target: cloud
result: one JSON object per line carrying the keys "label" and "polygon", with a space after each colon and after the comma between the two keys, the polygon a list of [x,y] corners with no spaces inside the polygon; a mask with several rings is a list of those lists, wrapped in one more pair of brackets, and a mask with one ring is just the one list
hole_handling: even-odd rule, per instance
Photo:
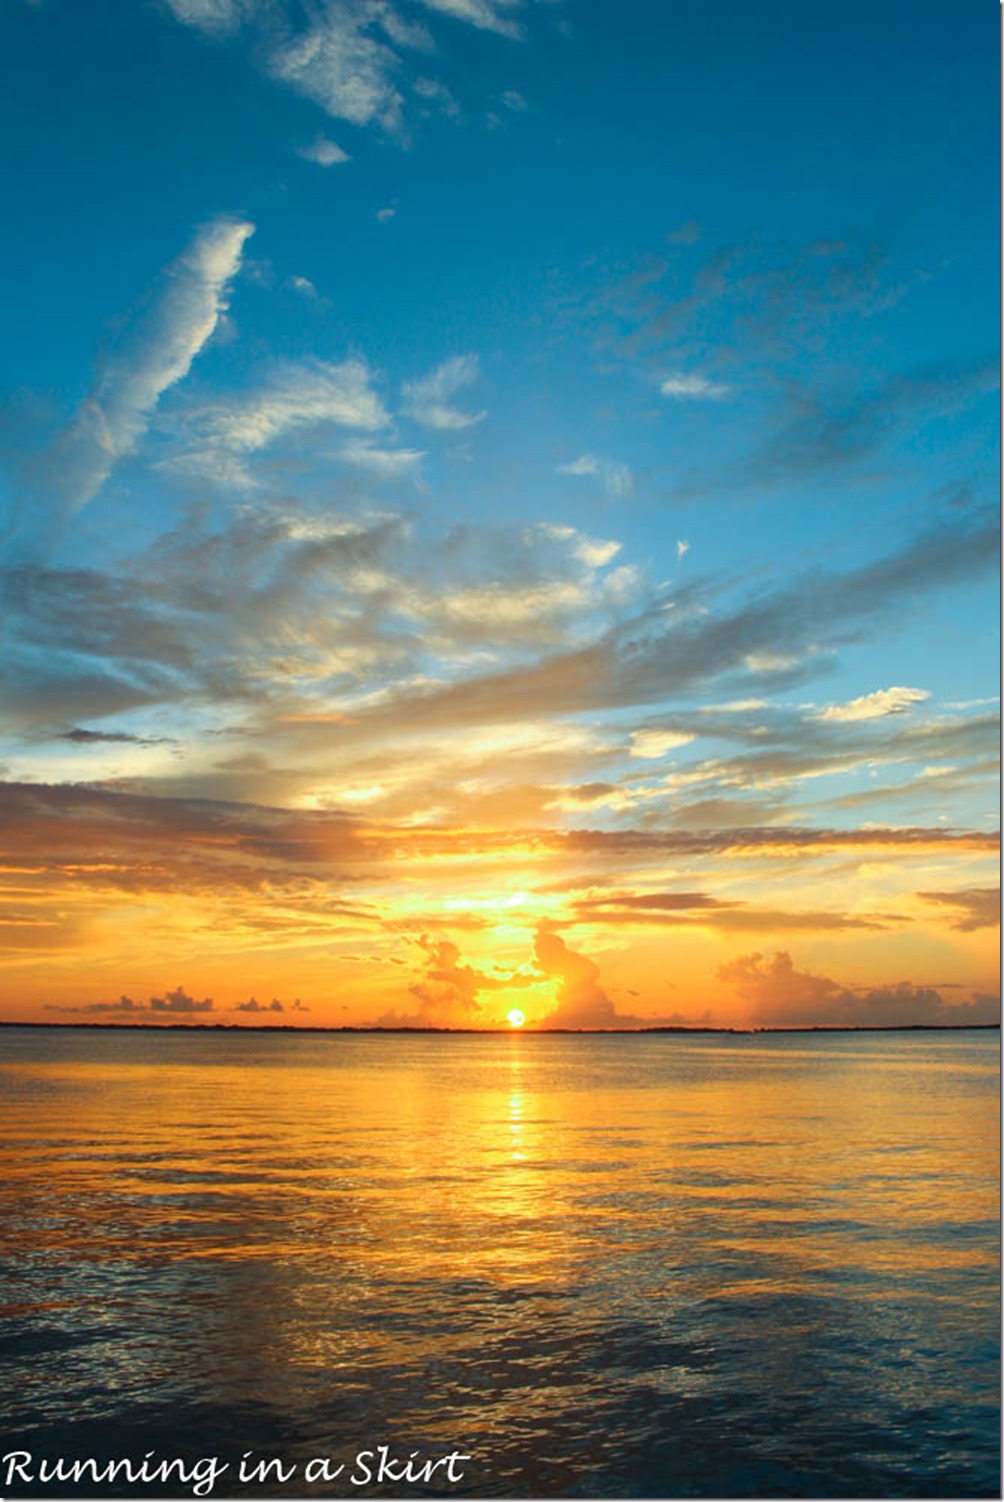
{"label": "cloud", "polygon": [[279,999],[274,998],[267,1004],[261,1003],[253,996],[245,1002],[239,1003],[231,1009],[243,1013],[268,1014],[285,1013],[285,1007]]}
{"label": "cloud", "polygon": [[558,982],[556,1008],[542,1020],[541,1026],[549,1028],[610,1028],[624,1025],[624,1019],[618,1018],[615,1005],[599,982],[599,967],[589,958],[570,949],[560,935],[545,927],[540,927],[535,935],[534,950],[537,965],[542,975]]}
{"label": "cloud", "polygon": [[613,892],[575,902],[574,909],[576,920],[630,926],[688,925],[739,931],[812,930],[827,931],[853,929],[880,930],[888,927],[890,921],[907,922],[904,918],[887,919],[873,915],[858,915],[827,911],[766,909],[735,901],[723,901],[702,892]]}
{"label": "cloud", "polygon": [[378,210],[375,217],[381,223],[386,223],[391,221],[396,215],[396,207],[388,206]]}
{"label": "cloud", "polygon": [[519,975],[492,975],[462,963],[458,946],[450,939],[434,940],[424,933],[418,942],[425,955],[424,977],[408,985],[409,994],[420,1004],[413,1014],[389,1010],[376,1019],[376,1025],[394,1027],[439,1027],[477,1025],[481,1004],[478,998],[483,991],[503,989],[514,984],[526,984],[528,979]]}
{"label": "cloud", "polygon": [[917,894],[925,900],[955,910],[948,922],[953,929],[965,932],[1000,925],[1000,887],[957,889],[953,891],[925,891]]}
{"label": "cloud", "polygon": [[171,743],[168,738],[158,737],[146,737],[124,732],[101,732],[75,727],[69,731],[62,734],[60,738],[72,743],[84,745],[107,744],[127,744],[143,746],[151,746]]}
{"label": "cloud", "polygon": [[148,421],[162,394],[186,377],[193,362],[212,335],[227,304],[228,288],[240,265],[243,246],[255,227],[244,221],[221,217],[206,225],[165,273],[162,289],[149,312],[136,319],[106,358],[100,375],[48,460],[47,490],[56,499],[60,515],[74,512],[97,494],[120,458],[132,452],[146,432]]}
{"label": "cloud", "polygon": [[387,42],[374,35],[380,7],[365,0],[329,0],[323,10],[315,11],[306,27],[266,52],[266,69],[273,77],[319,105],[329,115],[360,127],[375,124],[392,133],[401,128],[402,97],[394,81],[400,65],[398,54]]}
{"label": "cloud", "polygon": [[451,358],[437,367],[428,375],[414,382],[406,383],[403,389],[403,411],[422,425],[435,430],[452,431],[464,429],[480,423],[488,414],[484,411],[473,413],[465,412],[451,404],[451,398],[458,392],[475,383],[479,375],[477,355],[468,354]]}
{"label": "cloud", "polygon": [[288,433],[325,424],[373,430],[386,426],[389,418],[372,386],[373,374],[363,360],[353,359],[336,365],[317,360],[301,363],[287,361],[278,364],[265,384],[255,392],[200,409],[192,417],[198,429],[209,441],[230,451],[243,454],[258,451]]}
{"label": "cloud", "polygon": [[306,160],[314,163],[323,168],[349,161],[351,156],[338,145],[320,132],[309,145],[298,148],[298,154]]}
{"label": "cloud", "polygon": [[63,1006],[47,1003],[44,1010],[64,1013],[87,1014],[120,1014],[128,1016],[147,1010],[143,1003],[136,1002],[126,995],[122,995],[117,1001],[109,1003],[92,1003],[79,1006]]}
{"label": "cloud", "polygon": [[648,728],[632,732],[629,753],[630,757],[646,759],[658,759],[664,757],[668,752],[693,742],[695,736],[691,733],[653,728]]}
{"label": "cloud", "polygon": [[214,1004],[212,999],[197,1000],[186,992],[184,987],[179,986],[162,997],[151,997],[149,1004],[151,1009],[156,1012],[167,1012],[173,1014],[182,1014],[205,1013],[213,1010]]}
{"label": "cloud", "polygon": [[607,495],[614,499],[621,499],[633,494],[634,484],[632,473],[628,465],[611,459],[602,459],[590,454],[584,454],[576,460],[556,466],[556,472],[570,476],[591,477],[595,476],[601,479]]}
{"label": "cloud", "polygon": [[662,395],[678,400],[723,400],[731,394],[731,388],[727,385],[696,375],[674,374],[663,377],[659,388]]}
{"label": "cloud", "polygon": [[316,299],[318,295],[316,287],[308,278],[298,275],[290,278],[286,284],[289,289],[310,300]]}
{"label": "cloud", "polygon": [[688,541],[682,540],[677,540],[676,545],[677,559],[682,561],[683,557],[690,551],[691,545]]}
{"label": "cloud", "polygon": [[[423,23],[411,20],[387,0],[326,0],[306,8],[284,0],[166,0],[175,18],[218,43],[248,38],[252,57],[269,76],[321,107],[328,115],[357,127],[375,126],[391,134],[402,131],[405,102],[400,88],[406,52],[434,50],[433,40]],[[514,13],[520,8],[519,0],[420,0],[426,11],[510,38],[521,35]],[[344,157],[310,157],[325,166]]]}
{"label": "cloud", "polygon": [[221,37],[233,34],[239,27],[248,7],[244,0],[166,0],[167,4],[178,20],[213,37]]}
{"label": "cloud", "polygon": [[513,17],[513,12],[520,8],[521,0],[421,0],[427,8],[469,23],[480,29],[492,31],[513,38],[520,36],[520,29]]}
{"label": "cloud", "polygon": [[600,472],[601,462],[596,456],[586,454],[573,461],[557,466],[557,473],[579,476],[591,476],[596,475]]}
{"label": "cloud", "polygon": [[456,118],[460,113],[460,107],[450,89],[439,80],[421,76],[414,80],[412,87],[416,95],[422,99],[437,106],[444,115]]}
{"label": "cloud", "polygon": [[135,1001],[125,994],[113,1003],[92,1003],[81,1006],[61,1006],[50,1004],[44,1009],[59,1012],[85,1014],[115,1014],[131,1016],[141,1013],[197,1014],[212,1011],[214,1006],[213,1000],[209,998],[199,1001],[185,991],[184,987],[180,986],[164,995],[152,997],[146,1003]]}
{"label": "cloud", "polygon": [[744,955],[718,968],[718,978],[732,985],[751,1006],[751,1023],[763,1026],[950,1026],[999,1022],[1000,1006],[998,998],[976,997],[965,1003],[947,1003],[937,989],[904,981],[894,985],[852,991],[830,978],[796,970],[789,952],[777,950],[769,960],[759,951]]}
{"label": "cloud", "polygon": [[817,713],[814,718],[824,721],[844,723],[876,719],[891,715],[903,714],[930,697],[929,691],[907,687],[893,686],[854,699],[842,704],[829,706]]}
{"label": "cloud", "polygon": [[369,712],[372,719],[407,714],[413,724],[464,724],[655,703],[671,695],[705,692],[723,678],[736,694],[749,690],[751,672],[759,688],[764,660],[796,664],[783,676],[793,682],[833,661],[822,656],[824,649],[864,639],[875,622],[896,616],[904,600],[914,604],[919,593],[975,578],[995,567],[998,534],[996,516],[980,524],[936,527],[887,557],[844,572],[819,570],[750,596],[729,608],[710,610],[693,590],[681,590],[611,625],[582,647],[574,646],[532,663],[440,686],[401,689]]}
{"label": "cloud", "polygon": [[375,479],[391,481],[416,476],[425,455],[425,450],[378,448],[368,442],[360,440],[342,446],[338,451],[338,457],[351,467],[372,475]]}

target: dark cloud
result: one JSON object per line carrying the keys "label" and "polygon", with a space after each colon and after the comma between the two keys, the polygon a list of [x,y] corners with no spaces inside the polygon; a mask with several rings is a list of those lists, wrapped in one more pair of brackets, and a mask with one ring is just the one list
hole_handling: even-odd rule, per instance
{"label": "dark cloud", "polygon": [[267,1003],[260,1002],[252,995],[247,1001],[235,1005],[229,1010],[247,1014],[263,1014],[268,1015],[292,1013],[306,1013],[310,1010],[297,998],[292,1003],[286,1004],[277,998],[273,998]]}
{"label": "dark cloud", "polygon": [[750,1005],[750,1022],[759,1026],[946,1026],[1000,1022],[1000,999],[980,995],[961,1003],[949,1003],[934,987],[916,986],[907,980],[895,985],[854,991],[827,977],[797,970],[788,951],[776,951],[769,959],[760,952],[748,953],[719,967],[718,978],[732,985]]}
{"label": "dark cloud", "polygon": [[852,396],[838,389],[794,390],[786,398],[782,414],[765,440],[735,463],[706,472],[684,474],[668,493],[675,500],[685,500],[732,489],[761,488],[836,476],[879,454],[887,442],[914,421],[927,421],[996,390],[999,370],[994,360],[982,359],[963,367],[947,367],[942,370],[919,369],[883,379],[861,394],[857,389]]}
{"label": "dark cloud", "polygon": [[173,990],[166,992],[164,996],[150,998],[149,1005],[152,1011],[161,1013],[182,1014],[202,1013],[212,1011],[215,1004],[211,998],[197,1000],[186,992],[180,985]]}
{"label": "dark cloud", "polygon": [[573,910],[577,920],[629,926],[663,925],[668,927],[694,925],[741,931],[814,929],[821,930],[858,929],[877,930],[910,920],[895,916],[859,915],[813,910],[795,911],[753,907],[738,901],[721,901],[707,894],[654,892],[636,894],[614,893],[598,898],[587,898],[576,903]]}
{"label": "dark cloud", "polygon": [[73,743],[84,745],[109,743],[149,746],[177,743],[161,737],[150,738],[123,732],[101,732],[78,727],[62,734],[60,738]]}
{"label": "dark cloud", "polygon": [[148,1010],[143,1003],[135,1001],[123,994],[116,1002],[106,1003],[93,1003],[80,1006],[61,1006],[54,1004],[47,1004],[44,1010],[64,1013],[111,1014],[121,1014],[129,1016]]}
{"label": "dark cloud", "polygon": [[[880,827],[840,829],[799,825],[695,829],[624,828],[619,830],[479,829],[385,825],[341,813],[178,797],[172,798],[77,785],[0,783],[0,821],[5,831],[5,859],[25,857],[50,871],[100,855],[103,862],[137,868],[144,861],[153,885],[170,885],[172,870],[183,885],[187,860],[209,881],[216,870],[222,879],[254,884],[279,874],[329,882],[339,872],[347,880],[385,873],[402,856],[503,854],[530,841],[537,850],[621,858],[643,854],[696,856],[745,851],[780,852],[862,848],[995,850],[1000,842],[997,833],[937,827]],[[108,871],[95,871],[90,879],[108,881]],[[357,916],[375,916],[360,905]]]}
{"label": "dark cloud", "polygon": [[161,996],[150,997],[147,1003],[135,1001],[124,994],[114,1003],[96,1003],[67,1007],[50,1004],[45,1009],[64,1013],[115,1014],[131,1016],[144,1013],[153,1013],[177,1015],[186,1015],[210,1012],[215,1007],[212,999],[197,1000],[180,985]]}
{"label": "dark cloud", "polygon": [[962,931],[969,931],[999,925],[1001,912],[1001,896],[999,887],[969,888],[938,892],[934,891],[921,892],[917,894],[928,901],[949,908],[951,915],[949,921],[952,928]]}

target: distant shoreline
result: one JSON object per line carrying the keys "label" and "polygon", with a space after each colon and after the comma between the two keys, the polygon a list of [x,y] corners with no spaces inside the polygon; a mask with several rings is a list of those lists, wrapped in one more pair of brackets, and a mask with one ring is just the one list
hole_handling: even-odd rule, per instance
{"label": "distant shoreline", "polygon": [[393,1026],[349,1026],[327,1027],[269,1024],[150,1022],[23,1022],[0,1020],[0,1028],[22,1028],[62,1030],[224,1033],[234,1034],[261,1033],[289,1035],[329,1035],[504,1036],[588,1036],[641,1036],[654,1034],[748,1036],[804,1034],[912,1033],[919,1032],[1000,1031],[1000,1023],[873,1025],[824,1025],[781,1027],[731,1027],[660,1025],[638,1028],[582,1029],[554,1028],[448,1028]]}

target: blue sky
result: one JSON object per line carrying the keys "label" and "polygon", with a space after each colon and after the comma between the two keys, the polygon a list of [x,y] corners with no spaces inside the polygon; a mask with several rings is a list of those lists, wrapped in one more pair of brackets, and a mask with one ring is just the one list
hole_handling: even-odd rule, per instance
{"label": "blue sky", "polygon": [[[985,3],[760,4],[578,0],[91,0],[9,0],[2,6],[6,222],[0,265],[6,339],[0,354],[7,722],[0,750],[10,788],[155,801],[169,823],[216,804],[355,821],[420,845],[415,832],[574,840],[583,829],[622,840],[617,871],[565,871],[570,906],[548,906],[555,871],[512,875],[531,900],[522,931],[465,914],[477,951],[546,990],[539,926],[623,961],[624,927],[603,927],[595,893],[617,877],[647,919],[696,880],[763,915],[761,945],[772,949],[794,910],[809,961],[835,969],[836,909],[785,907],[794,897],[856,891],[845,870],[808,868],[787,891],[788,855],[773,870],[785,902],[735,888],[735,866],[630,868],[640,839],[729,830],[814,831],[872,843],[875,829],[940,852],[929,871],[888,858],[889,911],[878,919],[866,880],[854,923],[889,936],[857,977],[879,987],[899,978],[924,914],[985,914],[996,813],[997,9]],[[453,968],[429,959],[428,930],[448,925],[435,861],[415,852],[408,896],[377,861],[366,907],[310,934],[289,919],[288,961],[321,989],[322,961],[367,937],[372,963],[440,964],[443,1006],[467,1006]],[[30,989],[74,999],[87,975],[131,963],[109,931],[122,894],[143,884],[120,851],[59,943],[14,948]],[[145,904],[175,952],[190,850]],[[988,963],[951,949],[976,930],[946,920],[945,981],[983,995]],[[693,923],[685,967],[714,1013],[717,933]],[[225,872],[204,875],[223,933],[242,933]],[[361,968],[351,984],[398,1016],[393,988]],[[293,876],[274,851],[266,880],[295,906]],[[191,960],[214,974],[226,956],[197,942]],[[985,894],[932,907],[923,883],[941,893]],[[640,980],[649,1018],[665,1002]]]}

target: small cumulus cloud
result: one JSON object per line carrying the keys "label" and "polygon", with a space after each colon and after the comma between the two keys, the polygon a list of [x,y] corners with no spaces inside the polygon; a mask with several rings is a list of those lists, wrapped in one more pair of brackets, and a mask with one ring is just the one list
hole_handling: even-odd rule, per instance
{"label": "small cumulus cloud", "polygon": [[198,1001],[180,985],[173,990],[167,991],[163,997],[151,997],[149,1004],[152,1011],[164,1013],[181,1014],[206,1013],[213,1010],[214,1002],[210,997]]}
{"label": "small cumulus cloud", "polygon": [[309,1012],[309,1008],[305,1007],[299,999],[295,1000],[288,1006],[277,998],[273,998],[267,1003],[260,1002],[253,995],[246,1001],[235,1005],[229,1010],[247,1014],[270,1015],[285,1014],[287,1011],[301,1013]]}
{"label": "small cumulus cloud", "polygon": [[46,1004],[44,1010],[70,1014],[109,1014],[130,1015],[147,1010],[144,1005],[123,994],[117,1001],[106,1003],[91,1003],[80,1006],[62,1006],[54,1004]]}
{"label": "small cumulus cloud", "polygon": [[381,223],[389,223],[396,215],[396,209],[392,206],[387,206],[378,210],[375,217]]}
{"label": "small cumulus cloud", "polygon": [[688,541],[682,540],[677,540],[676,545],[676,549],[678,560],[682,561],[685,555],[690,551],[691,545]]}
{"label": "small cumulus cloud", "polygon": [[309,300],[315,300],[318,296],[316,287],[308,278],[298,275],[290,278],[286,284],[289,289]]}
{"label": "small cumulus cloud", "polygon": [[82,1014],[108,1014],[131,1015],[150,1012],[162,1014],[183,1015],[207,1013],[213,1010],[215,1004],[210,997],[199,1001],[180,985],[173,990],[166,991],[164,995],[151,997],[146,1003],[134,1000],[127,995],[121,995],[117,1001],[108,1003],[91,1003],[80,1006],[59,1006],[50,1004],[45,1009],[60,1012]]}
{"label": "small cumulus cloud", "polygon": [[929,691],[909,687],[894,686],[853,699],[842,704],[828,706],[812,717],[821,721],[846,723],[871,720],[908,712],[916,705],[930,698]]}
{"label": "small cumulus cloud", "polygon": [[465,354],[448,359],[423,378],[405,384],[403,388],[403,401],[405,413],[423,426],[440,431],[456,431],[479,424],[488,414],[484,411],[471,413],[461,410],[453,404],[452,399],[458,392],[474,384],[479,378],[478,357],[473,354]]}
{"label": "small cumulus cloud", "polygon": [[435,106],[447,117],[457,117],[460,113],[460,106],[449,88],[439,80],[421,76],[414,80],[412,87],[416,95],[430,104]]}
{"label": "small cumulus cloud", "polygon": [[619,461],[603,458],[590,454],[585,454],[574,460],[556,466],[556,473],[578,477],[595,477],[600,479],[607,494],[614,499],[622,499],[632,494],[634,487],[633,475],[628,465]]}
{"label": "small cumulus cloud", "polygon": [[349,161],[351,156],[334,142],[322,134],[318,134],[310,144],[298,148],[298,154],[306,160],[314,163],[322,168],[326,168]]}
{"label": "small cumulus cloud", "polygon": [[661,394],[674,400],[723,400],[731,394],[731,388],[727,385],[697,375],[671,374],[663,378],[660,384]]}

